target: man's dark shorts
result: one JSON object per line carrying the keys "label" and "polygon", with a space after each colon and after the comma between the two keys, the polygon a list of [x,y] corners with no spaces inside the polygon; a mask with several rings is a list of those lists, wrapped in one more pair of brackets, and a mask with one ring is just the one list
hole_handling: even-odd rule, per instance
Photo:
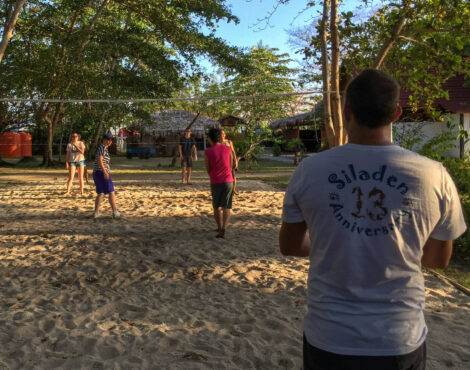
{"label": "man's dark shorts", "polygon": [[233,186],[233,182],[225,182],[227,183],[211,184],[212,203],[214,210],[220,207],[224,209],[231,209],[232,207]]}
{"label": "man's dark shorts", "polygon": [[181,167],[185,167],[190,168],[192,167],[192,156],[183,156],[183,159],[181,161]]}
{"label": "man's dark shorts", "polygon": [[395,356],[358,356],[342,355],[336,354],[322,350],[309,344],[304,334],[303,343],[303,354],[304,370],[334,370],[338,369],[359,370],[425,370],[426,366],[426,345],[425,341],[418,349],[408,354]]}
{"label": "man's dark shorts", "polygon": [[93,171],[93,178],[96,188],[96,193],[99,194],[107,194],[111,193],[115,191],[111,177],[111,175],[110,174],[108,179],[104,179],[104,173],[101,171]]}

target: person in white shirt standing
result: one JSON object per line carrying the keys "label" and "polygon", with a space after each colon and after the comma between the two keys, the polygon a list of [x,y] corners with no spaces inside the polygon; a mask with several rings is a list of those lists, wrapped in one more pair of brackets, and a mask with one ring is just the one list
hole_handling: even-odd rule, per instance
{"label": "person in white shirt standing", "polygon": [[81,140],[80,134],[76,133],[71,134],[71,139],[67,146],[66,151],[65,165],[67,170],[69,171],[69,177],[67,183],[66,196],[70,191],[71,187],[74,177],[76,168],[77,169],[80,189],[81,194],[83,195],[83,177],[85,166],[85,159],[84,155],[85,149],[85,144]]}
{"label": "person in white shirt standing", "polygon": [[391,125],[402,113],[398,104],[399,84],[385,72],[370,69],[363,71],[350,82],[346,90],[343,114],[345,127],[349,135],[349,143],[323,152],[303,160],[292,176],[284,200],[282,222],[279,238],[281,254],[310,258],[308,282],[308,311],[304,320],[304,369],[425,369],[427,328],[424,319],[425,293],[422,266],[442,268],[448,265],[452,251],[452,241],[461,235],[466,229],[458,194],[452,180],[442,164],[394,145],[391,138]]}

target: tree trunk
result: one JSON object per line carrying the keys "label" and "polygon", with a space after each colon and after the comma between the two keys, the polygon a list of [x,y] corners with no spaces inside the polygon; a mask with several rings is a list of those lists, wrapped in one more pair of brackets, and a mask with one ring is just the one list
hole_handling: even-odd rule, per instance
{"label": "tree trunk", "polygon": [[323,121],[329,148],[336,146],[335,145],[335,130],[333,124],[331,113],[330,91],[330,70],[329,57],[327,45],[327,26],[330,3],[330,0],[324,0],[323,7],[323,16],[320,25],[321,56],[322,64],[323,97]]}
{"label": "tree trunk", "polygon": [[26,0],[17,0],[14,6],[14,10],[12,12],[11,6],[7,6],[6,18],[4,27],[3,28],[2,39],[0,42],[0,65],[3,58],[8,44],[13,35],[13,31],[16,25],[19,15]]}
{"label": "tree trunk", "polygon": [[331,5],[330,27],[331,37],[331,47],[332,51],[331,64],[331,104],[333,116],[333,124],[335,135],[335,146],[343,145],[345,141],[344,129],[342,119],[342,110],[339,79],[340,81],[339,66],[339,39],[337,22],[338,24],[338,0],[332,0]]}
{"label": "tree trunk", "polygon": [[7,103],[5,102],[0,102],[0,134],[2,134],[5,130],[9,123],[9,117]]}
{"label": "tree trunk", "polygon": [[52,123],[46,121],[47,125],[48,132],[47,139],[47,144],[45,148],[44,161],[43,165],[47,167],[51,166],[53,163],[53,137],[54,131]]}
{"label": "tree trunk", "polygon": [[112,110],[112,107],[107,108],[109,109],[104,109],[100,116],[98,120],[99,121],[97,129],[96,129],[94,138],[92,144],[90,145],[90,149],[89,154],[87,158],[91,158],[95,153],[95,152],[99,145],[100,141],[100,137],[101,137],[105,119],[106,115]]}
{"label": "tree trunk", "polygon": [[186,130],[191,129],[191,128],[197,120],[200,115],[201,112],[197,112],[196,116],[194,118],[191,122],[187,127]]}
{"label": "tree trunk", "polygon": [[[465,141],[463,136],[461,135],[460,134],[459,147],[459,155],[460,159],[464,159],[465,155]],[[464,114],[462,113],[460,113],[460,130],[463,130],[464,128]]]}
{"label": "tree trunk", "polygon": [[60,141],[59,148],[59,162],[62,162],[62,150],[63,140],[65,128],[65,122],[63,118],[62,119],[62,129]]}
{"label": "tree trunk", "polygon": [[47,106],[43,114],[44,121],[46,122],[48,131],[47,144],[45,148],[43,164],[44,166],[48,167],[54,164],[53,155],[53,141],[55,130],[57,123],[61,117],[62,113],[63,103],[61,102],[56,104],[56,108],[52,118],[49,115],[50,105]]}

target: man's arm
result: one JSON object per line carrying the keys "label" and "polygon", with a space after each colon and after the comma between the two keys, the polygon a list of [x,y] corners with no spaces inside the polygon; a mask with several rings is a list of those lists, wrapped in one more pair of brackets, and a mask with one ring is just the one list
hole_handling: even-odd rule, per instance
{"label": "man's arm", "polygon": [[309,235],[307,231],[307,227],[305,222],[293,223],[289,223],[283,222],[281,228],[279,236],[279,240],[280,250],[283,255],[289,256],[304,257],[308,257],[310,252],[310,240]]}
{"label": "man's arm", "polygon": [[448,264],[451,257],[453,244],[452,240],[448,241],[441,241],[433,238],[429,238],[425,244],[423,249],[423,253],[421,261],[422,266],[430,268],[445,268]]}
{"label": "man's arm", "polygon": [[233,158],[234,168],[237,169],[238,167],[238,159],[234,148],[233,143],[234,142],[230,141],[230,145],[231,153]]}
{"label": "man's arm", "polygon": [[178,146],[178,151],[180,159],[181,160],[183,159],[182,150],[182,146],[180,143]]}
{"label": "man's arm", "polygon": [[193,148],[194,156],[196,162],[198,160],[197,155],[197,149],[195,144],[194,143],[192,147]]}
{"label": "man's arm", "polygon": [[104,175],[104,177],[106,180],[109,179],[109,175],[104,165],[103,158],[105,158],[101,155],[99,155],[98,159],[98,163],[101,168]]}
{"label": "man's arm", "polygon": [[207,154],[204,158],[205,162],[205,167],[208,174],[210,175],[210,165],[209,160],[207,156]]}
{"label": "man's arm", "polygon": [[70,150],[69,152],[68,147],[66,151],[65,162],[65,166],[67,170],[69,167],[69,160]]}

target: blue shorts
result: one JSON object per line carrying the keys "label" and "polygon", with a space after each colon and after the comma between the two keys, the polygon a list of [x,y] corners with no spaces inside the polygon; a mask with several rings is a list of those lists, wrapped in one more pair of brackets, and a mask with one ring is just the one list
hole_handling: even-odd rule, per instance
{"label": "blue shorts", "polygon": [[114,192],[114,188],[112,180],[110,174],[107,180],[104,177],[104,173],[101,171],[93,171],[93,178],[96,188],[96,192],[98,195],[101,194],[107,194],[112,193]]}
{"label": "blue shorts", "polygon": [[82,161],[74,162],[69,162],[69,165],[75,167],[81,166],[81,167],[86,165],[85,162],[85,160],[80,160]]}

